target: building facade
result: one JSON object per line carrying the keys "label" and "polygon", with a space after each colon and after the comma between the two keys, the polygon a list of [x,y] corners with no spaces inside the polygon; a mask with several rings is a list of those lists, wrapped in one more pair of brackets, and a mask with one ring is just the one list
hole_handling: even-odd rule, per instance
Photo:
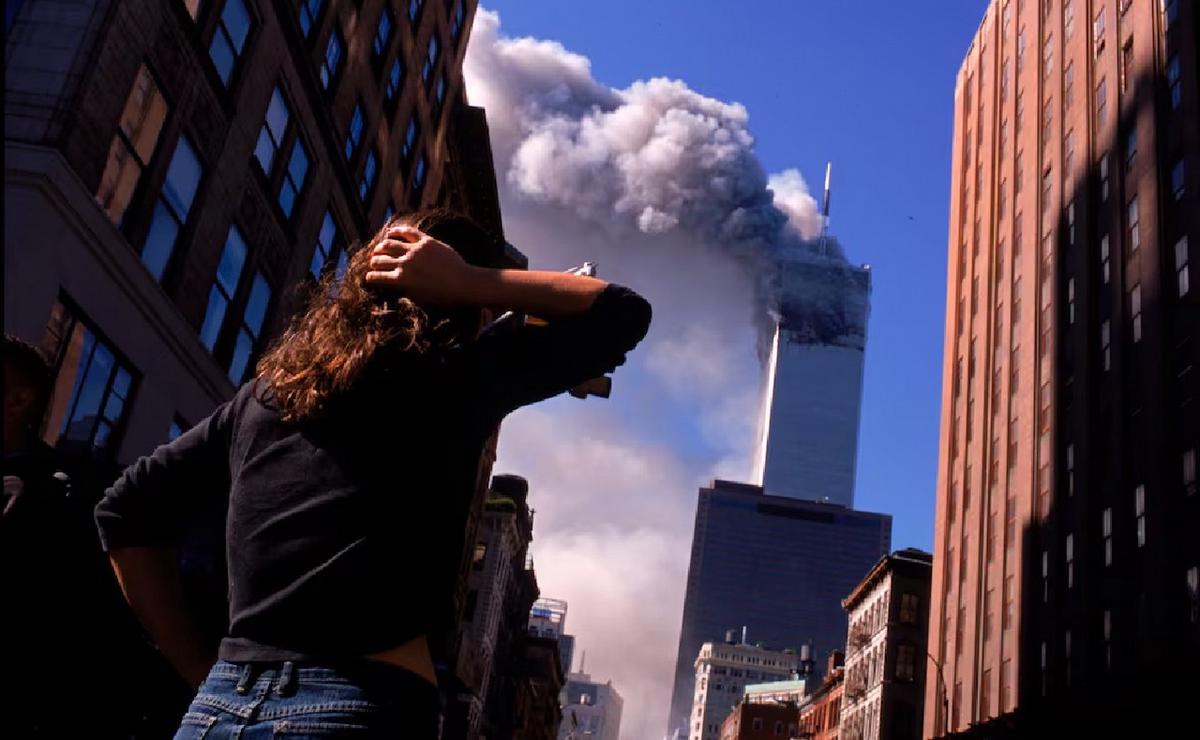
{"label": "building facade", "polygon": [[[750,703],[769,704],[790,704],[797,707],[808,694],[810,689],[809,679],[794,676],[788,679],[745,685],[743,700]],[[802,656],[799,671],[804,672],[804,661]]]}
{"label": "building facade", "polygon": [[844,671],[843,662],[844,656],[841,651],[836,651],[829,656],[824,679],[818,688],[799,707],[799,737],[805,740],[837,740],[840,736],[840,721],[844,687]]}
{"label": "building facade", "polygon": [[718,736],[719,740],[790,740],[797,736],[799,712],[797,706],[768,703],[755,703],[747,700],[739,703],[723,722]]}
{"label": "building facade", "polygon": [[541,597],[534,603],[529,615],[528,630],[531,635],[539,637],[549,637],[558,640],[561,660],[564,675],[570,674],[573,663],[575,637],[565,632],[568,604],[564,600]]}
{"label": "building facade", "polygon": [[917,740],[921,738],[927,656],[926,643],[932,555],[919,550],[909,549],[893,553],[881,560],[843,602],[850,618],[845,663],[845,684],[840,723],[842,737],[866,740]]}
{"label": "building facade", "polygon": [[619,740],[623,700],[611,681],[603,683],[593,681],[589,674],[580,672],[568,675],[566,683],[560,696],[563,718],[558,733],[558,740]]}
{"label": "building facade", "polygon": [[[754,639],[773,646],[802,646],[810,643],[816,656],[826,656],[845,645],[847,617],[840,603],[878,559],[890,551],[891,517],[786,497],[764,495],[761,487],[715,480],[709,487],[700,490],[684,606],[668,734],[678,728],[690,733],[696,718],[688,719],[695,697],[695,660],[705,642],[719,640],[729,629],[747,626]],[[709,722],[718,728],[724,715]]]}
{"label": "building facade", "polygon": [[867,321],[869,314],[870,270],[833,257],[820,258],[807,252],[802,256],[781,255],[771,272],[771,294],[776,297],[769,321],[769,347],[767,351],[761,426],[755,457],[755,480],[767,494],[853,506]]}
{"label": "building facade", "polygon": [[524,638],[529,609],[538,595],[536,581],[529,566],[528,549],[532,538],[533,516],[527,504],[528,482],[516,475],[496,475],[492,479],[472,555],[466,603],[462,620],[464,633],[459,646],[459,676],[463,684],[454,704],[447,708],[444,734],[448,737],[479,738],[511,734],[515,701],[513,665]]}
{"label": "building facade", "polygon": [[772,650],[760,645],[734,641],[731,630],[726,642],[706,642],[700,647],[693,664],[693,691],[686,729],[689,740],[718,740],[724,720],[742,701],[746,684],[789,679],[800,667],[799,657],[794,650]]}
{"label": "building facade", "polygon": [[945,681],[925,681],[925,734],[940,735],[1013,714],[1053,721],[1072,713],[1082,721],[1103,705],[1106,717],[1148,716],[1139,707],[1164,704],[1160,692],[1195,690],[1191,677],[1156,682],[1200,655],[1200,551],[1196,461],[1200,438],[1196,370],[1200,355],[1200,293],[1195,284],[1200,222],[1200,85],[1197,81],[1200,6],[1178,0],[993,0],[969,46],[956,82],[943,392],[929,644]]}

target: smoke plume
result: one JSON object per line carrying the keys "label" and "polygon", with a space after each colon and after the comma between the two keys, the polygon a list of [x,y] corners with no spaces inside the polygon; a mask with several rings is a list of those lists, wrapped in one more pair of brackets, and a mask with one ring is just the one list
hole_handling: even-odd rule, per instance
{"label": "smoke plume", "polygon": [[799,172],[791,169],[768,178],[755,153],[744,106],[703,96],[679,81],[653,77],[616,90],[592,78],[589,60],[552,41],[503,36],[499,15],[481,9],[476,16],[465,67],[469,101],[487,109],[507,235],[537,269],[563,269],[587,260],[598,261],[602,277],[637,288],[655,305],[655,322],[646,341],[617,374],[611,401],[560,399],[517,412],[504,425],[496,471],[527,476],[536,514],[533,553],[542,594],[569,601],[568,625],[594,679],[611,679],[626,701],[621,738],[640,740],[662,736],[671,691],[697,489],[713,476],[744,480],[749,473],[761,373],[755,354],[755,316],[764,316],[773,280],[766,276],[778,260],[843,262],[836,245],[819,248],[812,240],[820,231],[820,213]]}

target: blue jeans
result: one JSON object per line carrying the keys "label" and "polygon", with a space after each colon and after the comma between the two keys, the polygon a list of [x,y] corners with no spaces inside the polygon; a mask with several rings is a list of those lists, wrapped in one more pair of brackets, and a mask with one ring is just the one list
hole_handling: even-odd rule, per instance
{"label": "blue jeans", "polygon": [[210,740],[239,738],[245,740],[331,738],[400,738],[416,740],[437,740],[440,698],[435,687],[420,677],[396,667],[364,661],[335,666],[282,663],[235,663],[220,661],[214,665],[182,719],[174,740]]}

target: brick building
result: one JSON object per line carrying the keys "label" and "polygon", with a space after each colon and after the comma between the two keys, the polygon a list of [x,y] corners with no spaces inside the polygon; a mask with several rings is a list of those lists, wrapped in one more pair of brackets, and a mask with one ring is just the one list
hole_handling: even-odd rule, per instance
{"label": "brick building", "polygon": [[968,49],[956,81],[943,392],[929,645],[946,679],[925,681],[925,734],[939,735],[977,725],[998,731],[1023,716],[1049,734],[1097,718],[1167,718],[1168,694],[1195,695],[1195,679],[1177,670],[1200,657],[1200,504],[1195,473],[1200,435],[1196,367],[1200,357],[1200,293],[1195,285],[1200,233],[1200,85],[1197,78],[1200,5],[1179,0],[992,0]]}
{"label": "brick building", "polygon": [[[6,4],[4,329],[44,350],[55,373],[54,393],[41,435],[69,464],[77,485],[95,495],[117,470],[204,417],[250,375],[259,354],[303,299],[314,277],[343,266],[348,249],[368,238],[391,214],[430,204],[451,205],[473,217],[496,236],[495,265],[522,266],[525,258],[504,242],[485,115],[465,102],[461,69],[477,0],[22,0]],[[210,560],[221,532],[221,511],[198,517],[191,558],[184,552],[185,570],[220,580],[224,568]],[[470,521],[461,546],[457,605],[465,605],[467,568],[495,450],[494,439],[480,461]],[[223,609],[215,608],[209,627],[222,629]],[[208,592],[223,597],[221,584],[209,584]]]}
{"label": "brick building", "polygon": [[719,740],[789,740],[796,737],[798,730],[799,711],[795,705],[742,701],[730,713],[722,723],[719,734]]}
{"label": "brick building", "polygon": [[839,740],[841,712],[844,694],[844,654],[840,651],[834,651],[829,657],[824,679],[820,685],[799,707],[799,731],[798,736],[804,740]]}

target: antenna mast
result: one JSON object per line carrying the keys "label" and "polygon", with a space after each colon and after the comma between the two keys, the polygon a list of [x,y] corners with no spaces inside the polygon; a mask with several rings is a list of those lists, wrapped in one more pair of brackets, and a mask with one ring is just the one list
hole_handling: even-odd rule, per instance
{"label": "antenna mast", "polygon": [[822,227],[820,240],[821,252],[824,256],[828,254],[828,230],[830,218],[831,184],[831,175],[832,163],[829,161],[826,168],[822,209]]}

